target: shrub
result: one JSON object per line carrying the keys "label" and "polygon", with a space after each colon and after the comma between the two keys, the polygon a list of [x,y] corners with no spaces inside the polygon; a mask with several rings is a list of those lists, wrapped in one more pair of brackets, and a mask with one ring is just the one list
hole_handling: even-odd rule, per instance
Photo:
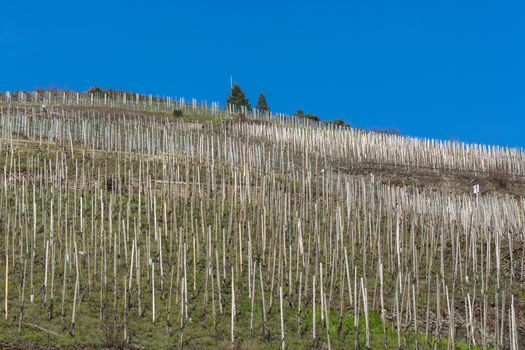
{"label": "shrub", "polygon": [[401,133],[398,129],[394,128],[391,128],[387,130],[386,133],[390,135],[401,135]]}
{"label": "shrub", "polygon": [[341,119],[338,119],[331,122],[331,124],[335,126],[345,128],[349,128],[349,126],[345,121]]}
{"label": "shrub", "polygon": [[176,109],[174,111],[173,109],[172,116],[175,117],[179,118],[183,117],[184,114],[182,110]]}
{"label": "shrub", "polygon": [[95,86],[93,87],[92,87],[86,92],[89,94],[99,94],[104,93],[104,90],[99,87]]}
{"label": "shrub", "polygon": [[320,118],[317,116],[313,114],[306,114],[304,117],[305,119],[310,120],[316,122],[320,122]]}
{"label": "shrub", "polygon": [[390,135],[395,135],[400,136],[401,134],[401,133],[398,129],[394,128],[386,129],[376,128],[372,128],[370,131],[374,133],[380,133]]}

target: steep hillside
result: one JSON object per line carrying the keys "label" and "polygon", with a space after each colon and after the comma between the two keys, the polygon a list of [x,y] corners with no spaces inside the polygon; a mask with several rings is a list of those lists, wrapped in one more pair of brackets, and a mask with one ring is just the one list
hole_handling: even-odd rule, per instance
{"label": "steep hillside", "polygon": [[5,317],[0,322],[0,336],[10,347],[120,347],[158,349],[179,348],[377,348],[525,348],[525,154],[522,150],[419,139],[368,132],[274,114],[221,108],[215,103],[208,105],[120,92],[84,94],[67,91],[0,94],[0,164],[2,172],[0,207],[2,305]]}

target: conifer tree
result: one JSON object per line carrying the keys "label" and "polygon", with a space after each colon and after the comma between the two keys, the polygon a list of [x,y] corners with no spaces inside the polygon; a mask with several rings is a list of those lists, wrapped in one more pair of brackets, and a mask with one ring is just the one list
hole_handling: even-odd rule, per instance
{"label": "conifer tree", "polygon": [[266,112],[270,111],[270,109],[269,107],[265,96],[264,93],[260,93],[257,104],[256,108],[260,111],[262,112]]}
{"label": "conifer tree", "polygon": [[234,106],[238,108],[242,107],[246,107],[247,109],[251,109],[251,106],[248,99],[239,84],[234,84],[231,90],[230,96],[228,97],[227,102],[229,104]]}

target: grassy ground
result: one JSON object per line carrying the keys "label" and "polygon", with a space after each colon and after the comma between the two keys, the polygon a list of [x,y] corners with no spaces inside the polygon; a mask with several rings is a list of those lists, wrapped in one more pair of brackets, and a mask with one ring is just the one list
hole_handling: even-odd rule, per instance
{"label": "grassy ground", "polygon": [[[208,307],[195,307],[190,310],[190,320],[185,324],[182,333],[176,324],[170,334],[166,313],[161,313],[158,321],[153,325],[147,311],[144,316],[130,315],[128,330],[129,338],[128,346],[149,349],[171,349],[175,348],[194,349],[232,349],[229,310],[216,318],[216,327]],[[0,322],[0,335],[5,341],[28,347],[35,345],[46,347],[73,348],[99,348],[112,346],[124,346],[122,338],[113,333],[122,331],[122,323],[121,314],[117,322],[108,322],[103,328],[99,327],[98,308],[94,304],[91,309],[85,306],[80,309],[77,327],[83,332],[76,331],[74,338],[68,334],[67,328],[58,317],[50,321],[45,316],[46,312],[25,315],[27,319],[31,319],[37,326],[39,319],[46,324],[46,332],[29,324],[24,323],[19,334],[16,320]],[[280,347],[280,327],[278,307],[274,306],[268,315],[267,327],[271,330],[269,336],[262,335],[261,308],[256,308],[254,324],[255,334],[250,335],[250,305],[248,300],[242,300],[238,305],[239,311],[235,327],[235,348],[246,349],[275,349]],[[327,332],[320,324],[320,309],[317,308],[317,329],[318,339],[317,343],[312,340],[312,309],[302,313],[303,323],[298,325],[296,310],[288,310],[285,315],[286,347],[290,349],[327,348],[328,344]],[[354,317],[346,312],[339,327],[340,318],[334,309],[330,313],[330,341],[332,349],[347,349],[356,346],[356,336],[354,328]],[[386,337],[384,337],[382,323],[379,315],[373,314],[369,316],[370,334],[370,349],[397,349],[397,333],[390,323],[386,323]],[[447,349],[447,342],[408,331],[401,338],[401,349],[416,349],[416,340],[419,349]],[[365,321],[361,315],[358,330],[357,343],[359,347],[366,348]],[[456,349],[468,349],[467,344],[461,341],[456,343]],[[480,349],[478,345],[470,349]]]}
{"label": "grassy ground", "polygon": [[[137,288],[134,284],[130,291],[131,299],[126,303],[124,299],[125,277],[129,268],[120,256],[118,262],[117,298],[114,300],[112,274],[113,252],[109,249],[108,271],[109,281],[101,292],[100,274],[94,277],[93,289],[88,290],[85,269],[82,273],[74,332],[71,327],[74,273],[70,270],[66,277],[65,304],[62,312],[62,284],[64,276],[61,260],[57,261],[53,300],[48,294],[47,300],[43,301],[44,259],[43,240],[39,240],[34,283],[37,297],[33,304],[28,304],[29,289],[26,284],[24,316],[20,323],[21,297],[21,284],[23,271],[22,254],[16,259],[9,287],[9,318],[0,322],[0,339],[29,348],[35,346],[69,348],[100,348],[105,346],[133,346],[148,349],[206,349],[211,348],[276,349],[281,346],[281,327],[278,295],[274,286],[272,307],[269,307],[271,295],[266,294],[268,335],[262,332],[262,307],[258,287],[256,290],[253,335],[250,331],[251,304],[246,292],[248,286],[245,280],[237,281],[237,289],[242,291],[236,301],[238,313],[235,321],[233,345],[231,341],[231,289],[227,280],[222,282],[223,308],[221,313],[216,299],[214,308],[211,296],[205,301],[205,262],[203,257],[197,261],[196,291],[189,281],[188,319],[181,323],[179,289],[174,287],[172,295],[155,288],[156,320],[152,321],[152,291],[146,276],[149,272],[144,255],[142,271],[142,314],[138,312]],[[320,307],[316,307],[316,324],[317,342],[313,341],[313,311],[310,303],[299,312],[297,302],[296,286],[284,286],[284,313],[285,345],[290,349],[327,348],[329,342],[333,349],[366,348],[365,318],[360,315],[357,330],[354,327],[354,310],[347,306],[340,317],[338,307],[338,290],[334,287],[334,298],[330,305],[328,330],[323,328]],[[400,339],[393,324],[387,321],[383,332],[383,323],[376,311],[369,314],[370,349],[398,348],[398,341],[403,349],[450,348],[446,339],[440,339],[407,329],[400,331]],[[51,162],[58,158],[56,154],[68,154],[68,148],[47,145],[37,150],[24,143],[15,150],[16,156],[21,158],[20,172],[28,171],[27,159],[38,154]],[[87,157],[86,170],[98,166],[114,175],[116,159],[110,152],[101,152],[93,160]],[[99,188],[84,190],[86,219],[91,216],[90,202],[97,191],[103,190],[106,205],[110,190],[102,183]],[[275,179],[280,190],[302,187],[301,181],[284,175]],[[56,187],[54,193],[37,194],[37,202],[49,212],[49,201],[60,203]],[[202,215],[196,204],[192,209],[180,206],[176,217],[181,223],[186,215],[196,220]],[[14,187],[5,201],[4,212],[15,217],[16,204],[13,192],[21,192],[20,187]],[[223,122],[209,115],[187,114],[181,120],[196,122]],[[73,191],[64,192],[62,204],[69,205],[69,213],[74,212],[76,204],[72,203]],[[43,209],[39,208],[37,218],[37,235],[42,238],[44,230]],[[358,259],[354,263],[369,277],[378,272]],[[240,217],[240,209],[228,206],[220,225],[226,227],[230,207],[235,212],[235,218]],[[0,151],[0,167],[9,166],[10,152]],[[127,195],[119,196],[112,193],[115,207],[127,204]],[[206,210],[219,205],[218,199],[206,199],[205,206]],[[176,119],[168,112],[151,112],[154,117]],[[131,212],[136,213],[138,199],[136,195],[130,197]],[[113,233],[121,221],[115,208],[113,219]],[[386,294],[393,294],[393,281],[385,281]],[[245,212],[256,213],[260,208],[255,205],[245,205]],[[75,162],[68,158],[67,163],[72,181]],[[234,243],[228,257],[235,262],[236,247]],[[465,342],[456,342],[456,348],[464,349],[470,348]],[[143,220],[146,216],[146,197],[142,198]],[[160,170],[163,164],[151,162],[151,169]],[[212,215],[207,215],[205,225],[214,225]],[[150,229],[145,222],[139,222],[143,231]],[[159,253],[155,244],[151,249],[154,257]],[[90,232],[91,226],[87,220],[84,232]],[[328,219],[323,217],[319,222],[325,226]],[[191,270],[187,279],[192,282],[194,276]],[[200,235],[198,227],[190,235]],[[128,337],[127,345],[124,340],[124,328]],[[424,305],[427,300],[418,300],[418,305]],[[169,290],[167,279],[163,291]],[[126,164],[136,167],[135,160]],[[439,274],[437,263],[433,273]],[[110,231],[106,221],[105,232]],[[165,273],[171,269],[167,264]],[[188,266],[193,263],[190,256]],[[80,160],[81,153],[75,154]],[[1,257],[5,254],[1,247]],[[147,244],[141,241],[142,248]]]}

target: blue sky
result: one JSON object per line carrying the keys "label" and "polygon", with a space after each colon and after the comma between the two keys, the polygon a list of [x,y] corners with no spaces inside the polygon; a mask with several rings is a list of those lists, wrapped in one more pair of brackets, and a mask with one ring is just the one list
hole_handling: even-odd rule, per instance
{"label": "blue sky", "polygon": [[254,104],[260,91],[264,91],[273,110],[292,114],[298,108],[326,119],[343,118],[356,127],[396,128],[406,135],[525,147],[525,3],[518,1],[272,1],[96,1],[31,1],[6,1],[1,4],[0,39],[0,90],[33,89],[37,87],[55,87],[85,90],[92,86],[224,102],[228,94],[230,75],[242,86]]}

